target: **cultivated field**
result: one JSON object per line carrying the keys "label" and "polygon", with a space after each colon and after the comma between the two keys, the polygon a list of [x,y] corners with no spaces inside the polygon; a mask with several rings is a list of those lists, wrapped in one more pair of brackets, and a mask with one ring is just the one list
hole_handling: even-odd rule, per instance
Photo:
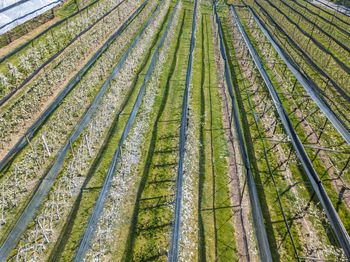
{"label": "cultivated field", "polygon": [[309,261],[350,261],[350,17],[333,3],[322,0],[232,0],[222,1],[200,0],[107,0],[81,1],[67,0],[51,11],[1,35],[0,64],[0,261]]}

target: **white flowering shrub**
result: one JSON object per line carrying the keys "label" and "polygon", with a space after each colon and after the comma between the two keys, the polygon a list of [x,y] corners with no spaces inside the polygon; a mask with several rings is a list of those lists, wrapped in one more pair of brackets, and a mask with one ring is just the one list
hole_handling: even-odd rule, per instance
{"label": "white flowering shrub", "polygon": [[5,89],[7,88],[8,84],[8,78],[4,75],[1,73],[0,74],[0,93],[3,94],[5,93]]}
{"label": "white flowering shrub", "polygon": [[17,68],[16,66],[12,65],[12,64],[7,62],[6,64],[9,69],[9,73],[7,75],[8,80],[9,78],[9,83],[13,86],[15,86],[19,80],[21,76],[21,74]]}
{"label": "white flowering shrub", "polygon": [[29,68],[32,70],[38,67],[39,63],[39,55],[40,57],[38,50],[37,52],[37,48],[34,47],[32,48],[26,52],[27,57],[27,61],[28,61],[31,67]]}
{"label": "white flowering shrub", "polygon": [[29,57],[25,55],[21,55],[19,58],[19,65],[18,63],[19,70],[21,73],[25,75],[29,73],[32,67],[28,58]]}

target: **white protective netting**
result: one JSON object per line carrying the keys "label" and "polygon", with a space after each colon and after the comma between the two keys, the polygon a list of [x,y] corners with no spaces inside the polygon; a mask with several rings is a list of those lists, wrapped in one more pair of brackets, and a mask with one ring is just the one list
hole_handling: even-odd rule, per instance
{"label": "white protective netting", "polygon": [[17,26],[24,23],[29,20],[34,18],[60,4],[63,0],[27,0],[29,1],[21,0],[0,0],[0,10],[3,9],[3,11],[0,11],[0,35],[1,35],[12,29]]}
{"label": "white protective netting", "polygon": [[28,0],[0,0],[0,11],[2,11],[2,9],[9,7],[12,5],[17,4],[15,3],[20,3],[26,1],[30,1]]}

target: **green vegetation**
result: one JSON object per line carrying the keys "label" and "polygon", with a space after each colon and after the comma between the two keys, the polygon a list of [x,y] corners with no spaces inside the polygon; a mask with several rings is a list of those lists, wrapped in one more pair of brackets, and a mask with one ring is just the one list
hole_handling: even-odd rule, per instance
{"label": "green vegetation", "polygon": [[232,198],[229,187],[231,186],[227,160],[228,154],[227,140],[223,126],[222,105],[217,81],[215,56],[212,38],[211,16],[211,8],[207,6],[201,5],[202,17],[198,24],[199,35],[196,46],[198,51],[196,55],[193,80],[194,88],[193,86],[194,107],[197,108],[201,120],[200,127],[200,135],[201,147],[200,153],[199,210],[199,251],[200,261],[212,261],[216,260],[229,261],[238,261],[237,251],[235,238],[234,219],[233,215],[236,207],[232,205]]}
{"label": "green vegetation", "polygon": [[[55,120],[61,109],[59,106],[46,120],[42,125],[42,126],[35,131],[34,136],[31,140],[31,143],[26,146],[16,155],[14,160],[3,170],[0,177],[0,181],[3,182],[7,176],[8,176],[15,170],[17,165],[16,163],[20,163],[20,161],[27,158],[27,154],[32,150],[32,144],[41,139],[41,135],[47,131],[48,127],[51,123],[51,121]],[[16,221],[16,219],[26,206],[30,200],[36,189],[39,184],[36,184],[33,189],[29,192],[25,199],[20,199],[20,200],[16,207],[14,207],[9,215],[8,220],[11,220],[8,227],[2,227],[0,231],[4,233],[1,234],[0,243],[3,242]],[[90,87],[90,91],[87,95],[88,100],[88,104],[91,104],[94,98],[100,90],[101,87],[108,75],[112,72],[112,68],[109,68],[104,76],[100,76],[98,79],[98,83]],[[52,152],[53,156],[45,161],[46,162],[40,164],[40,173],[36,174],[38,178],[42,179],[49,170],[54,162],[56,154],[59,148],[56,148],[56,152]],[[77,95],[74,88],[71,93],[68,94],[61,105],[68,101],[72,99]],[[74,127],[71,123],[67,128],[66,132],[67,136],[61,143],[63,145],[65,141],[72,132]],[[79,118],[75,119],[77,122],[83,114],[86,112],[87,108],[83,108],[81,112],[74,112]],[[114,67],[118,62],[118,61],[122,56],[123,52],[121,52],[117,60],[113,63]],[[139,72],[141,79],[136,78],[135,81],[143,81],[144,76]],[[87,78],[89,73],[95,68],[91,68],[85,75],[82,79]],[[131,43],[134,39],[136,35],[131,38],[130,36],[129,42]],[[68,160],[72,157],[70,153],[67,158]],[[147,59],[149,59],[150,54],[148,54]],[[77,145],[79,144],[79,140],[78,140],[76,144]],[[126,117],[124,121],[128,120]],[[127,47],[123,50],[126,51]],[[138,33],[140,29],[138,29],[137,32]],[[146,21],[143,22],[145,25]],[[155,45],[155,42],[152,44]]]}
{"label": "green vegetation", "polygon": [[[339,248],[331,229],[330,225],[323,217],[317,218],[312,215],[308,214],[308,208],[312,212],[322,213],[322,209],[310,185],[307,177],[298,161],[288,161],[288,167],[283,167],[280,154],[294,158],[297,158],[291,154],[292,147],[287,144],[280,143],[280,149],[277,148],[278,142],[268,142],[264,142],[268,150],[268,158],[276,180],[278,190],[281,194],[281,198],[293,236],[296,245],[301,257],[305,251],[303,235],[304,231],[300,227],[300,222],[294,222],[304,216],[312,223],[319,238],[326,245],[332,245]],[[293,248],[287,234],[286,228],[284,224],[282,214],[275,204],[276,200],[276,193],[270,178],[266,163],[264,163],[264,154],[258,132],[253,128],[255,116],[251,112],[248,102],[247,91],[239,83],[240,90],[236,88],[236,94],[238,98],[242,96],[242,112],[247,112],[247,117],[249,125],[249,130],[245,130],[249,133],[253,140],[255,155],[251,155],[251,159],[255,159],[260,175],[255,177],[257,185],[261,182],[262,188],[258,187],[259,193],[263,203],[268,203],[268,210],[263,206],[263,212],[265,217],[270,217],[273,224],[273,228],[267,229],[270,238],[273,232],[275,239],[269,239],[273,255],[275,260],[283,260],[290,261],[293,257]],[[284,93],[290,91],[283,89],[283,83],[288,82],[294,82],[291,77],[290,73],[287,74],[285,68],[276,65],[284,63],[280,58],[274,64],[263,55],[266,50],[267,46],[260,43],[267,40],[262,34],[258,35],[253,35],[249,32],[248,27],[245,23],[245,19],[247,19],[247,13],[239,10],[240,17],[246,17],[242,21],[259,54],[265,63],[265,69],[271,78],[274,85],[280,94],[282,101],[301,140],[305,142],[309,137],[299,123],[300,120],[293,112],[292,100]],[[337,199],[335,190],[327,177],[327,173],[319,155],[315,157],[316,149],[307,148],[306,150],[312,160],[317,173],[322,175],[323,183],[335,207],[338,200],[338,212],[346,228],[348,228],[348,217],[349,213],[342,202]],[[268,101],[269,94],[266,87],[262,84],[262,90],[255,92],[251,91],[259,86],[262,81],[261,77],[257,76],[257,71],[254,71],[250,78],[246,73],[245,78],[251,82],[245,84],[250,89],[251,97],[257,97],[251,101],[253,108],[257,108]],[[271,136],[266,125],[272,124],[266,122],[265,125],[260,125],[266,121],[262,114],[257,113],[261,120],[259,125],[262,132],[263,137],[267,137]],[[282,125],[278,123],[273,131],[273,136],[280,137],[285,137],[285,132]],[[299,199],[305,199],[305,214],[299,214],[295,206]],[[283,77],[283,81],[279,83],[277,75],[278,73]],[[272,116],[278,119],[278,114],[272,110]],[[237,70],[234,70],[233,75],[240,78]],[[288,177],[287,168],[294,177]],[[270,54],[270,59],[273,57],[277,58],[277,54]],[[334,254],[328,254],[328,258],[334,258]],[[301,86],[298,90],[305,94]],[[307,112],[309,108],[303,108],[303,112]],[[298,186],[303,180],[304,186]],[[230,54],[235,52],[230,48]],[[231,58],[231,61],[236,61],[236,58]],[[278,246],[279,251],[273,249]],[[278,245],[274,247],[273,241]],[[235,45],[227,44],[227,47]],[[243,79],[236,81],[240,83]],[[326,135],[331,135],[328,131]],[[294,97],[292,99],[299,99]]]}
{"label": "green vegetation", "polygon": [[[181,2],[167,47],[163,46],[153,74],[148,81],[141,105],[129,135],[123,146],[103,212],[108,218],[100,219],[87,256],[105,261],[167,261],[174,219],[174,201],[179,154],[179,139],[183,99],[191,40],[194,0]],[[193,67],[189,92],[189,105],[183,179],[190,178],[187,183],[183,182],[183,198],[179,260],[191,260],[206,261],[240,261],[258,256],[252,216],[250,212],[249,196],[238,148],[234,148],[234,157],[230,155],[237,142],[234,126],[226,127],[232,114],[226,88],[211,2],[202,0],[198,9]],[[270,94],[259,72],[254,66],[244,42],[240,40],[240,32],[234,28],[233,19],[226,5],[222,2],[219,11],[228,63],[241,126],[258,194],[273,261],[294,261],[296,257],[294,245],[300,257],[343,261],[345,257],[324,211],[283,126]],[[29,244],[43,243],[46,254],[41,259],[52,261],[71,261],[75,256],[103,185],[122,134],[161,38],[175,6],[176,0],[166,0],[160,10],[128,58],[120,74],[113,79],[106,94],[89,124],[98,124],[97,118],[107,120],[100,128],[91,155],[89,147],[89,158],[75,162],[75,154],[84,142],[84,135],[89,132],[88,127],[73,141],[49,195],[11,254],[12,260]],[[350,212],[343,194],[349,185],[350,148],[320,110],[271,46],[240,0],[231,0],[253,45],[256,49],[290,119],[346,230],[350,233]],[[46,137],[52,140],[50,157],[43,157],[37,172],[30,171],[33,186],[24,189],[13,208],[5,207],[6,227],[0,227],[2,244],[43,178],[57,158],[57,151],[68,139],[95,97],[109,74],[161,1],[155,0],[150,2],[122,33],[130,36],[117,38],[82,78],[79,87],[85,92],[81,99],[76,87],[38,129],[30,141],[0,175],[0,183],[4,183],[25,160],[33,145],[39,145],[41,152],[45,152],[44,145],[37,143],[45,132],[51,132]],[[279,0],[263,0],[259,2],[321,69],[331,73],[339,85],[350,82],[338,76],[344,71],[338,62],[331,59],[306,36],[274,9],[273,3],[308,33],[315,32],[312,36],[348,66],[350,64],[342,50]],[[290,46],[282,35],[253,0],[244,0],[252,6],[286,51],[296,62],[306,76],[312,78],[320,89],[332,99],[331,108],[346,110],[347,106],[333,87],[308,62],[298,51]],[[70,196],[64,199],[63,212],[51,213],[58,216],[47,241],[41,242],[46,230],[39,231],[42,239],[33,241],[28,236],[37,229],[48,203],[54,203],[56,194],[61,188],[62,178],[75,182],[69,175],[81,183],[73,188]],[[56,19],[66,17],[93,0],[69,0],[56,10]],[[311,12],[304,15],[340,41],[346,41],[343,35],[329,24],[319,22]],[[349,26],[308,4],[310,9],[345,28]],[[21,90],[8,104],[0,108],[0,112],[18,106],[16,96],[25,96]],[[300,12],[306,11],[295,2],[307,6],[303,0],[282,0]],[[61,128],[61,122],[66,125],[57,142],[52,138],[56,133],[47,127]],[[68,39],[54,30],[55,42],[62,46]],[[336,178],[340,170],[344,171],[343,187]],[[47,66],[49,71],[61,64],[57,61]],[[4,63],[0,68],[0,72],[7,72],[10,68]],[[19,55],[9,59],[14,64],[19,64]],[[69,109],[68,105],[81,103],[77,110]],[[59,113],[70,110],[75,112],[65,115]],[[121,99],[107,99],[109,94]],[[72,164],[80,168],[67,169]],[[41,41],[46,43],[47,39],[43,37],[35,45]],[[110,107],[109,101],[118,101]],[[68,119],[57,120],[62,115]],[[107,118],[101,117],[108,111]],[[83,170],[75,173],[69,170]],[[188,162],[192,169],[187,170]]]}
{"label": "green vegetation", "polygon": [[[125,125],[137,96],[138,91],[144,80],[145,74],[150,64],[153,53],[154,54],[156,45],[159,40],[158,37],[164,29],[164,25],[169,17],[169,12],[162,24],[163,26],[154,37],[150,48],[138,70],[137,75],[132,84],[130,89],[126,95],[123,103],[117,114],[101,148],[93,163],[87,175],[80,193],[74,204],[74,207],[66,221],[64,229],[61,232],[60,239],[57,243],[51,257],[55,260],[66,261],[70,261],[74,256],[83,233],[84,233],[87,223],[96,201],[99,191],[102,186],[104,179],[123,131]],[[132,201],[125,205],[127,208],[125,213],[129,215],[132,211]],[[130,202],[135,197],[136,191],[135,187],[130,193]],[[124,227],[127,229],[129,217],[126,217]],[[126,238],[126,232],[124,229],[124,241]]]}
{"label": "green vegetation", "polygon": [[189,38],[183,38],[184,35],[190,35],[191,29],[191,12],[185,9],[181,13],[175,39],[169,53],[169,62],[165,64],[160,83],[161,91],[161,95],[157,97],[155,104],[155,119],[150,136],[147,143],[148,147],[145,153],[142,157],[144,165],[140,170],[141,176],[141,181],[139,186],[133,214],[133,219],[131,220],[127,244],[124,252],[123,261],[155,259],[163,260],[170,245],[170,238],[168,237],[171,231],[173,216],[173,193],[175,183],[177,160],[178,131],[181,115],[182,96],[184,91],[185,72],[187,65],[187,56],[189,48]]}

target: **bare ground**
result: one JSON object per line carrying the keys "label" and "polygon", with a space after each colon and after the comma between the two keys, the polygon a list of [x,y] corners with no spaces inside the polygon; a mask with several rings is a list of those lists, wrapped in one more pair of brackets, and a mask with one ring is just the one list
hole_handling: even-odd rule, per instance
{"label": "bare ground", "polygon": [[56,17],[39,26],[32,30],[26,34],[16,39],[6,46],[1,48],[0,51],[0,57],[1,57],[12,51],[24,43],[29,41],[35,37],[37,35],[43,31],[48,27],[52,25],[58,21],[59,19],[60,18]]}

